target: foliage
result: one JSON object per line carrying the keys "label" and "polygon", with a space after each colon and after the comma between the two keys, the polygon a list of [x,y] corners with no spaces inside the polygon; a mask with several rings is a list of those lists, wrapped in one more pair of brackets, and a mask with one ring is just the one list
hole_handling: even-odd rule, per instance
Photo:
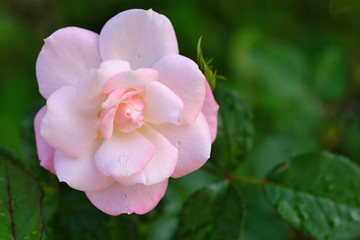
{"label": "foliage", "polygon": [[239,237],[242,224],[243,214],[243,208],[241,199],[236,191],[232,186],[225,182],[221,182],[215,184],[209,185],[190,196],[184,206],[180,215],[180,220],[178,230],[175,236],[175,239],[238,239]]}
{"label": "foliage", "polygon": [[39,182],[15,163],[7,153],[0,153],[0,233],[0,238],[5,240],[10,239],[29,239],[33,240],[37,239],[41,239],[43,227],[42,205],[43,191]]}
{"label": "foliage", "polygon": [[211,64],[213,60],[214,59],[204,59],[203,54],[203,50],[202,52],[201,45],[202,37],[200,37],[197,44],[197,62],[201,71],[205,74],[204,75],[208,82],[211,88],[211,89],[215,89],[217,79],[224,79],[224,77],[220,76],[217,75],[217,70],[213,70],[213,66]]}
{"label": "foliage", "polygon": [[276,169],[270,173],[264,186],[265,191],[270,203],[274,206],[278,213],[292,226],[308,235],[317,239],[353,239],[360,236],[360,231],[359,227],[360,219],[360,200],[356,193],[360,193],[360,188],[358,184],[360,173],[360,168],[349,160],[343,157],[334,155],[327,152],[322,153],[302,155],[276,167]]}
{"label": "foliage", "polygon": [[228,89],[219,87],[215,92],[215,96],[220,106],[218,120],[218,128],[217,139],[213,146],[212,161],[216,166],[226,172],[233,171],[241,162],[245,160],[250,152],[254,135],[253,119],[253,115],[248,105],[240,97],[237,93]]}

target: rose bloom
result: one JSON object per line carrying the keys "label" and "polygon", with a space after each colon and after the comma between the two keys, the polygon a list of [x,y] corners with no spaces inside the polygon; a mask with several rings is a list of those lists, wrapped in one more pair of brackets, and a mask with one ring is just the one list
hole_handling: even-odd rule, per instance
{"label": "rose bloom", "polygon": [[153,209],[164,195],[167,187],[169,177],[177,178],[188,174],[201,167],[210,156],[211,144],[216,137],[218,108],[206,79],[193,61],[178,54],[178,46],[174,30],[171,23],[166,17],[151,10],[135,9],[121,12],[106,23],[100,34],[76,27],[69,27],[58,30],[46,39],[37,60],[36,71],[40,93],[47,99],[46,105],[37,113],[34,122],[38,156],[43,167],[57,175],[59,180],[67,183],[70,187],[85,192],[90,201],[98,208],[107,214],[116,215],[123,213],[132,213],[143,214]]}

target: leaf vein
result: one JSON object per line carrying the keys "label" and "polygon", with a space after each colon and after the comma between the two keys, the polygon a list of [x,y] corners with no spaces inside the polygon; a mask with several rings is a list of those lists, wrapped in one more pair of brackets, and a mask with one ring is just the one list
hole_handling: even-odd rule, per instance
{"label": "leaf vein", "polygon": [[4,167],[5,171],[5,175],[7,187],[7,191],[9,204],[8,203],[9,208],[9,212],[11,221],[11,229],[12,235],[14,240],[16,240],[15,228],[14,219],[14,215],[13,211],[14,211],[12,203],[13,202],[11,190],[10,178],[9,177],[7,164],[5,163]]}

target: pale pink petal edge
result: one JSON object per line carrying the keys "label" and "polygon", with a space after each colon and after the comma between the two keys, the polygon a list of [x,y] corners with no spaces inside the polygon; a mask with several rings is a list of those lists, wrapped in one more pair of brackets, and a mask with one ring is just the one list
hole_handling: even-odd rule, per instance
{"label": "pale pink petal edge", "polygon": [[36,115],[34,122],[35,136],[37,151],[38,157],[40,161],[40,165],[49,171],[54,174],[56,174],[54,167],[54,157],[55,149],[48,144],[46,142],[43,138],[40,133],[40,127],[41,121],[44,116],[45,115],[47,110],[46,106],[43,106]]}
{"label": "pale pink petal edge", "polygon": [[213,95],[212,91],[207,81],[206,80],[205,86],[206,84],[206,93],[205,97],[204,104],[201,110],[205,117],[209,126],[209,127],[211,134],[211,140],[213,143],[215,139],[217,134],[217,130],[218,122],[217,118],[218,114],[219,106],[216,102]]}
{"label": "pale pink petal edge", "polygon": [[166,180],[157,184],[146,186],[142,184],[138,184],[130,186],[125,186],[120,184],[116,182],[107,189],[102,191],[96,192],[85,192],[90,201],[98,208],[102,211],[110,215],[115,216],[124,213],[130,214],[133,213],[140,214],[144,214],[148,212],[154,208],[159,202],[163,197],[167,188],[168,180]]}

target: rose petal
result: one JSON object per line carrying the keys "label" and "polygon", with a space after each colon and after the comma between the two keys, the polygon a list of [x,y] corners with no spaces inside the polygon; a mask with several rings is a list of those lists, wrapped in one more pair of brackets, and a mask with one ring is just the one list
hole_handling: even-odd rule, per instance
{"label": "rose petal", "polygon": [[91,69],[87,72],[83,74],[78,83],[77,88],[77,92],[76,101],[80,104],[99,104],[102,99],[101,98],[102,90],[105,82],[109,79],[114,75],[125,70],[126,72],[130,71],[130,66],[128,62],[119,60],[109,60],[104,62],[100,65],[99,69]]}
{"label": "rose petal", "polygon": [[198,117],[193,124],[184,126],[177,126],[172,124],[154,125],[152,126],[168,139],[173,145],[177,147],[179,155],[176,167],[172,175],[171,176],[175,178],[183,176],[192,172],[198,169],[208,160],[210,156],[211,146],[211,136],[209,128],[205,118],[201,112]]}
{"label": "rose petal", "polygon": [[67,27],[54,32],[51,36],[45,39],[45,43],[38,57],[36,65],[36,73],[40,92],[46,99],[56,90],[64,86],[76,86],[79,78],[83,73],[92,68],[97,68],[101,62],[101,58],[99,52],[98,41],[99,37],[96,33],[83,29],[75,27]]}
{"label": "rose petal", "polygon": [[183,103],[181,99],[172,91],[168,87],[156,81],[147,84],[145,88],[144,101],[145,104],[144,109],[144,116],[146,121],[157,124],[168,123],[180,124],[180,116],[183,109]]}
{"label": "rose petal", "polygon": [[126,134],[121,134],[119,133],[108,140],[104,140],[102,144],[96,154],[95,157],[96,164],[102,173],[108,176],[113,175],[111,176],[120,177],[129,176],[140,171],[146,166],[153,156],[155,150],[155,146],[147,139],[136,131]]}
{"label": "rose petal", "polygon": [[65,182],[71,187],[78,190],[85,191],[100,191],[106,189],[114,182],[114,178],[103,175],[98,169],[95,164],[94,155],[100,144],[100,143],[96,141],[85,151],[84,151],[82,156],[78,158],[73,158],[62,152],[57,150],[55,153],[54,164],[57,176],[61,182]]}
{"label": "rose petal", "polygon": [[101,135],[102,135],[104,139],[110,139],[112,136],[114,125],[114,121],[116,112],[116,108],[113,108],[108,111],[105,114],[101,123]]}
{"label": "rose petal", "polygon": [[138,131],[143,135],[151,142],[155,145],[155,151],[153,157],[143,170],[135,174],[128,177],[114,178],[120,183],[126,185],[132,185],[137,183],[141,183],[146,185],[150,185],[155,184],[161,182],[170,177],[173,172],[175,168],[178,157],[178,152],[176,148],[162,135],[151,127],[147,125],[143,125]]}
{"label": "rose petal", "polygon": [[180,97],[183,102],[183,106],[182,119],[183,123],[187,124],[191,124],[196,119],[202,108],[204,102],[205,96],[205,77],[198,68],[197,64],[191,60],[185,57],[178,55],[172,54],[163,57],[152,67],[158,71],[158,81],[162,83],[172,90],[176,95]]}
{"label": "rose petal", "polygon": [[81,157],[83,153],[95,139],[98,136],[95,130],[92,126],[92,122],[97,113],[93,109],[89,111],[89,108],[83,109],[79,105],[74,104],[75,100],[76,90],[74,87],[66,86],[57,90],[51,95],[47,101],[47,110],[46,114],[42,120],[40,129],[41,135],[49,145],[67,154],[72,157]]}
{"label": "rose petal", "polygon": [[158,74],[156,70],[145,68],[141,68],[134,71],[122,72],[117,74],[108,80],[105,85],[103,89],[104,94],[105,93],[109,93],[113,90],[119,88],[127,88],[142,89],[148,82],[155,81],[157,80]]}
{"label": "rose petal", "polygon": [[40,126],[42,118],[44,117],[47,109],[46,106],[43,106],[36,115],[34,122],[35,136],[37,151],[38,157],[40,161],[40,165],[54,174],[57,174],[55,173],[54,164],[54,155],[55,149],[48,144],[47,144],[43,138],[40,134]]}
{"label": "rose petal", "polygon": [[128,61],[134,70],[143,67],[150,67],[159,59],[163,56],[172,53],[178,54],[178,49],[177,42],[174,30],[168,18],[151,10],[146,10],[135,9],[122,12],[109,20],[103,28],[100,34],[100,52],[103,60],[114,59],[120,59]]}
{"label": "rose petal", "polygon": [[211,140],[213,143],[215,139],[217,134],[217,116],[219,108],[219,106],[216,102],[213,95],[212,91],[207,81],[206,82],[206,94],[204,104],[202,108],[202,112],[204,115],[209,126],[211,134]]}
{"label": "rose petal", "polygon": [[95,192],[86,192],[87,196],[92,203],[102,211],[108,214],[113,215],[118,215],[122,213],[128,213],[145,214],[154,208],[159,202],[164,195],[166,190],[168,181],[164,179],[164,181],[154,185],[146,186],[139,184],[134,185],[130,186],[125,186],[118,183],[114,183],[111,187],[103,191]]}

